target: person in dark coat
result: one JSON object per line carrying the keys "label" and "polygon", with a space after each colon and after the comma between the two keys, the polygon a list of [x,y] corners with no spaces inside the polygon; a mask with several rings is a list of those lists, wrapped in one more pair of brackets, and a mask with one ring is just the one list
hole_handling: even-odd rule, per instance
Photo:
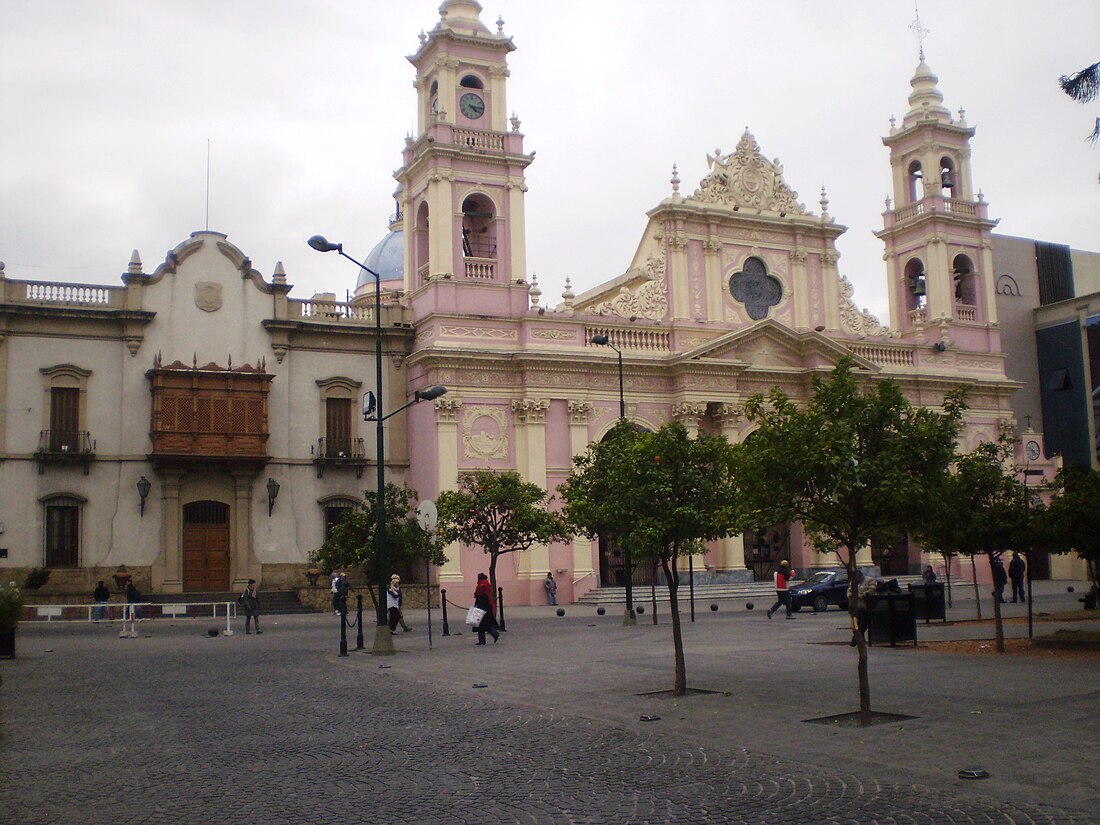
{"label": "person in dark coat", "polygon": [[93,599],[97,606],[92,609],[92,614],[93,622],[98,622],[106,616],[107,609],[105,605],[109,602],[110,596],[110,591],[103,580],[99,580],[97,586],[94,591]]}
{"label": "person in dark coat", "polygon": [[128,605],[130,605],[131,617],[135,620],[140,619],[138,604],[141,600],[141,595],[131,578],[127,583],[125,591]]}
{"label": "person in dark coat", "polygon": [[1024,585],[1026,570],[1026,566],[1024,561],[1018,552],[1013,552],[1011,560],[1008,567],[1008,576],[1011,581],[1012,599],[1013,603],[1026,601]]}
{"label": "person in dark coat", "polygon": [[994,558],[992,568],[993,582],[995,589],[994,596],[996,601],[1003,604],[1006,601],[1003,592],[1008,579],[1001,557],[999,555]]}
{"label": "person in dark coat", "polygon": [[255,579],[249,579],[246,587],[241,596],[241,605],[245,612],[246,618],[246,634],[251,634],[250,624],[254,619],[257,635],[261,635],[258,601],[257,585]]}
{"label": "person in dark coat", "polygon": [[477,627],[478,639],[477,645],[486,645],[486,632],[493,637],[495,644],[499,639],[499,630],[495,615],[495,603],[493,597],[491,584],[484,573],[479,573],[474,593],[474,606],[484,610],[485,614]]}

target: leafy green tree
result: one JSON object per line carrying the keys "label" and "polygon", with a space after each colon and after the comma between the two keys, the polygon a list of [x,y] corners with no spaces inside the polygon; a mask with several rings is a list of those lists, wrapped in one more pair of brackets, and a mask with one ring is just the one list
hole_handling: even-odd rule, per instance
{"label": "leafy green tree", "polygon": [[[321,547],[310,554],[309,561],[327,574],[340,569],[359,569],[367,584],[368,592],[376,610],[378,603],[373,585],[377,584],[376,511],[376,493],[367,489],[362,505],[350,510],[346,516],[332,528],[330,535]],[[385,484],[386,562],[390,569],[403,568],[414,562],[427,560],[436,566],[447,562],[442,550],[419,525],[415,512],[416,491],[389,483]]]}
{"label": "leafy green tree", "polygon": [[681,423],[669,423],[655,432],[640,431],[626,421],[620,421],[603,441],[590,445],[585,453],[574,458],[574,468],[568,480],[559,489],[566,503],[565,512],[574,528],[588,537],[609,536],[628,543],[636,559],[659,564],[665,575],[669,596],[673,635],[675,667],[674,696],[686,694],[686,668],[677,595],[679,584],[678,559],[703,551],[703,543],[732,533],[730,508],[733,492],[731,469],[732,448],[725,439],[703,433],[692,439]]}
{"label": "leafy green tree", "polygon": [[[983,442],[968,454],[957,456],[952,470],[944,474],[938,487],[930,491],[930,499],[935,505],[916,531],[926,547],[969,556],[973,565],[977,555],[987,556],[992,574],[1007,549],[1024,549],[1030,545],[1034,513],[1028,500],[1028,491],[1017,475],[1018,470],[1012,463],[1015,439],[1003,436],[998,442]],[[999,599],[993,598],[997,651],[1004,653],[1004,632]],[[980,617],[980,599],[975,575],[974,589]]]}
{"label": "leafy green tree", "polygon": [[1048,542],[1053,542],[1056,552],[1065,552],[1071,549],[1087,562],[1094,600],[1100,597],[1100,493],[1100,472],[1087,468],[1072,466],[1063,469],[1055,479],[1055,493],[1041,519],[1041,532]]}
{"label": "leafy green tree", "polygon": [[568,525],[560,513],[548,510],[547,492],[535,484],[526,482],[514,471],[495,473],[490,470],[477,470],[462,475],[459,490],[441,492],[436,499],[439,517],[438,531],[442,544],[458,541],[470,545],[479,545],[490,558],[489,577],[493,593],[497,592],[496,568],[500,556],[509,553],[526,551],[536,544],[545,544],[569,539]]}
{"label": "leafy green tree", "polygon": [[801,407],[777,388],[767,396],[755,395],[746,402],[745,416],[760,427],[735,450],[735,471],[738,487],[737,521],[740,531],[786,521],[801,521],[807,537],[819,552],[836,554],[849,575],[849,611],[854,641],[858,649],[858,674],[861,724],[869,725],[871,712],[866,642],[858,632],[857,551],[868,545],[892,546],[928,513],[926,490],[934,488],[951,459],[964,405],[961,390],[947,393],[941,411],[912,406],[894,381],[871,380],[864,389],[854,373],[852,360],[844,357],[828,377],[814,376],[809,400]]}

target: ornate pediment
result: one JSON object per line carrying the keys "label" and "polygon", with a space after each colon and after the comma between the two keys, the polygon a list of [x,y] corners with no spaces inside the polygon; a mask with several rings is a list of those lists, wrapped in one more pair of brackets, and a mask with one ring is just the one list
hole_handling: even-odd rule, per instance
{"label": "ornate pediment", "polygon": [[797,332],[772,319],[767,319],[747,328],[728,333],[681,354],[678,359],[681,363],[700,362],[731,362],[753,370],[794,368],[805,369],[833,365],[844,356],[854,357],[858,366],[874,370],[874,365],[859,356],[855,356],[844,347],[817,332]]}
{"label": "ornate pediment", "polygon": [[645,270],[634,270],[632,281],[637,282],[637,275],[642,277],[641,283],[633,288],[626,284],[622,285],[616,295],[593,306],[588,310],[600,315],[612,315],[630,319],[641,318],[652,320],[661,320],[667,312],[667,285],[665,279],[665,263],[663,258],[651,254],[646,261]]}
{"label": "ornate pediment", "polygon": [[839,281],[841,326],[847,332],[864,337],[879,337],[894,338],[899,337],[899,332],[881,323],[869,310],[865,309],[861,312],[853,300],[854,288],[845,276],[840,276]]}
{"label": "ornate pediment", "polygon": [[778,213],[802,215],[809,214],[803,205],[797,202],[797,193],[789,187],[783,178],[783,169],[778,159],[769,162],[762,154],[755,139],[746,128],[733,154],[723,155],[720,149],[716,149],[714,155],[706,155],[711,172],[700,181],[700,186],[689,200]]}

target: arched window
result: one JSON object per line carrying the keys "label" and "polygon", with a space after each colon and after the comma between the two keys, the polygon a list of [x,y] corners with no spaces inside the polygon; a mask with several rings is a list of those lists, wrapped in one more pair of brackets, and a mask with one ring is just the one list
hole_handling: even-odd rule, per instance
{"label": "arched window", "polygon": [[417,209],[414,230],[414,248],[415,270],[419,278],[419,283],[425,283],[428,277],[429,257],[429,206],[424,200]]}
{"label": "arched window", "polygon": [[953,263],[954,295],[957,304],[973,306],[977,304],[977,288],[974,270],[971,260],[966,254],[960,254],[955,257]]}
{"label": "arched window", "polygon": [[331,495],[320,499],[319,503],[323,508],[323,530],[322,541],[327,540],[330,536],[333,528],[357,508],[361,505],[361,501],[350,496],[338,495]]}
{"label": "arched window", "polygon": [[904,273],[905,277],[905,282],[908,288],[908,297],[907,306],[909,310],[921,309],[925,307],[927,302],[926,291],[926,275],[923,263],[919,258],[912,258],[906,265]]}
{"label": "arched window", "polygon": [[921,163],[915,160],[910,163],[908,170],[908,190],[910,203],[915,203],[923,199],[924,195],[923,186],[923,173]]}
{"label": "arched window", "polygon": [[496,239],[496,225],[493,202],[488,198],[479,194],[467,197],[462,204],[462,240],[464,256],[487,259],[495,259],[497,250]]}
{"label": "arched window", "polygon": [[45,496],[39,501],[43,506],[44,528],[44,565],[50,568],[71,568],[80,566],[82,508],[86,501],[83,497],[68,493]]}
{"label": "arched window", "polygon": [[940,159],[940,178],[941,196],[946,197],[954,197],[956,181],[956,176],[954,163],[950,157],[945,156]]}
{"label": "arched window", "polygon": [[464,88],[484,89],[484,83],[480,78],[473,74],[469,74],[462,77],[460,81],[460,86]]}

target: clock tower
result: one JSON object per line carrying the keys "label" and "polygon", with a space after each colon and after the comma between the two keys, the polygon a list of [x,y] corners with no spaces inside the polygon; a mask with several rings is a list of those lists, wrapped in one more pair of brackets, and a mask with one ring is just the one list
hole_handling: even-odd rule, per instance
{"label": "clock tower", "polygon": [[890,134],[882,139],[891,154],[893,198],[887,200],[883,229],[875,234],[885,242],[891,319],[903,338],[933,346],[939,353],[958,348],[989,352],[1000,350],[994,289],[990,233],[998,221],[987,218],[987,206],[980,192],[975,197],[971,174],[971,139],[976,131],[966,123],[963,109],[955,119],[944,105],[937,78],[925,62],[923,52],[911,82],[910,106],[900,125],[891,117]]}
{"label": "clock tower", "polygon": [[417,136],[407,136],[402,167],[396,172],[405,230],[405,285],[416,320],[434,312],[474,311],[484,315],[513,316],[528,307],[524,231],[525,170],[533,158],[525,154],[517,117],[508,118],[506,101],[507,55],[515,48],[500,19],[493,33],[480,21],[481,4],[474,0],[445,0],[440,7],[440,22],[427,34],[421,33],[419,50],[408,58],[416,69],[415,86],[419,100]]}

